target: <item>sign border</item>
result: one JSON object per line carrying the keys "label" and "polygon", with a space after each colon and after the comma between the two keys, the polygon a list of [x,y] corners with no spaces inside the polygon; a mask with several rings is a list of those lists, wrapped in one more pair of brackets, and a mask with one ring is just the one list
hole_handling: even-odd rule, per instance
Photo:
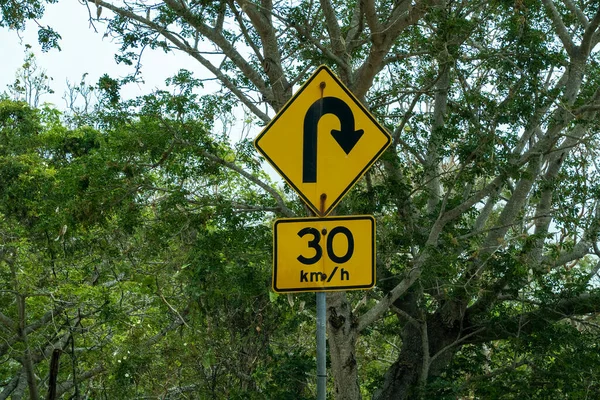
{"label": "sign border", "polygon": [[[285,105],[266,126],[253,142],[256,149],[284,179],[310,208],[316,214],[322,217],[327,217],[339,203],[346,194],[355,186],[358,181],[391,144],[391,136],[387,131],[373,116],[354,95],[339,79],[327,65],[320,65],[311,76],[290,99]],[[387,139],[386,143],[373,157],[339,195],[323,213],[318,205],[313,204],[302,192],[283,172],[269,156],[264,151],[260,146],[259,141],[285,112],[291,105],[317,76],[322,70],[326,71],[330,76],[355,103],[383,134]]]}
{"label": "sign border", "polygon": [[[376,221],[373,215],[352,215],[350,216],[312,217],[305,217],[283,218],[276,219],[273,224],[273,262],[272,285],[272,290],[277,293],[323,292],[342,291],[351,290],[362,290],[374,288],[376,281]],[[279,224],[284,223],[305,222],[334,221],[343,220],[347,221],[356,220],[370,220],[371,222],[372,251],[371,270],[372,281],[368,284],[364,285],[344,286],[334,286],[318,288],[290,288],[280,289],[276,288],[277,274],[277,236],[276,231]]]}

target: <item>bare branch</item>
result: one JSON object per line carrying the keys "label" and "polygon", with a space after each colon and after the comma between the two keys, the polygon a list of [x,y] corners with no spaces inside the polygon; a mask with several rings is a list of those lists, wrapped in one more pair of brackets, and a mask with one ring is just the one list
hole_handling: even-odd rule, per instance
{"label": "bare branch", "polygon": [[386,65],[403,60],[409,58],[422,56],[430,54],[430,52],[428,51],[415,51],[417,52],[401,53],[396,53],[390,56],[386,57],[382,62]]}
{"label": "bare branch", "polygon": [[222,31],[225,17],[225,8],[226,3],[225,0],[220,0],[219,6],[219,10],[216,21],[215,22],[215,29],[218,33]]}
{"label": "bare branch", "polygon": [[16,297],[19,317],[18,330],[18,334],[20,341],[24,344],[24,349],[21,360],[25,372],[31,399],[39,399],[37,384],[35,377],[35,373],[31,351],[28,341],[28,336],[25,330],[26,312],[26,303],[24,294]]}
{"label": "bare branch", "polygon": [[432,363],[440,356],[447,351],[465,342],[471,337],[476,335],[484,331],[486,329],[484,328],[480,328],[463,336],[458,337],[455,341],[439,350],[438,352],[431,357],[430,362]]}
{"label": "bare branch", "polygon": [[269,78],[274,99],[274,103],[270,103],[276,111],[280,110],[291,96],[291,87],[288,83],[282,68],[282,63],[280,50],[276,35],[277,31],[273,25],[272,21],[273,11],[273,5],[271,0],[262,0],[260,7],[249,0],[236,0],[242,9],[249,17],[254,27],[260,36],[263,50],[263,57],[261,61],[262,67],[264,71]]}
{"label": "bare branch", "polygon": [[588,56],[593,48],[592,44],[596,45],[595,44],[595,38],[600,32],[600,31],[597,31],[600,24],[600,8],[596,13],[594,17],[586,28],[583,35],[582,39],[581,46],[582,53],[586,56]]}
{"label": "bare branch", "polygon": [[576,260],[578,260],[591,253],[592,246],[592,242],[586,240],[582,240],[577,242],[570,251],[561,253],[557,258],[553,258],[552,256],[548,255],[541,259],[541,265],[551,266],[552,267],[564,265]]}
{"label": "bare branch", "polygon": [[47,312],[35,322],[26,326],[25,329],[25,333],[29,334],[44,326],[57,315],[63,312],[66,308],[73,304],[67,303],[59,305],[55,308]]}
{"label": "bare branch", "polygon": [[162,293],[159,283],[158,276],[156,278],[157,293],[158,291],[159,296],[161,299],[168,307],[173,313],[177,315],[178,319],[180,320],[182,324],[189,328],[189,326],[186,321],[184,317],[180,314],[178,310],[173,307],[166,299]]}
{"label": "bare branch", "polygon": [[448,222],[453,220],[457,218],[465,212],[476,204],[496,191],[501,185],[505,178],[503,175],[498,175],[497,177],[480,190],[472,195],[471,197],[459,205],[452,209],[445,212],[439,219],[441,225],[443,226]]}
{"label": "bare branch", "polygon": [[407,110],[405,110],[403,118],[398,127],[394,131],[392,135],[394,145],[402,144],[404,148],[411,152],[417,159],[421,164],[425,164],[425,159],[421,155],[417,153],[400,138],[400,135],[403,133],[405,125],[412,114],[412,112],[419,101],[422,95],[429,92],[437,83],[441,76],[439,73],[436,78],[430,83],[425,87],[417,92],[416,93]]}
{"label": "bare branch", "polygon": [[562,0],[569,9],[577,18],[581,24],[584,28],[584,29],[588,27],[589,23],[589,22],[587,18],[581,9],[571,0]]}
{"label": "bare branch", "polygon": [[357,39],[364,30],[364,1],[357,1],[354,9],[353,14],[347,34],[345,39],[346,47],[346,51],[350,54],[354,50],[359,43],[358,43]]}
{"label": "bare branch", "polygon": [[382,29],[377,12],[375,6],[375,0],[364,0],[364,4],[365,14],[365,18],[372,34],[375,32],[380,32]]}
{"label": "bare branch", "polygon": [[242,92],[240,88],[236,85],[222,72],[220,68],[215,66],[197,52],[189,53],[189,54],[198,61],[206,68],[217,77],[220,82],[235,95],[247,107],[251,110],[253,114],[260,118],[263,122],[268,123],[271,119],[268,115],[258,108],[251,99]]}
{"label": "bare branch", "polygon": [[[510,318],[506,318],[487,324],[482,324],[477,327],[477,333],[470,337],[467,343],[481,343],[493,340],[498,340],[513,337],[518,333],[527,333],[533,330],[537,331],[541,329],[540,324],[544,324],[548,325],[560,320],[574,316],[598,312],[600,309],[600,293],[594,292],[592,293],[583,293],[577,296],[564,299],[551,303],[546,303],[542,304],[535,310]],[[533,324],[534,321],[538,323]]]}
{"label": "bare branch", "polygon": [[398,298],[404,294],[414,283],[421,275],[421,268],[422,262],[421,262],[410,270],[405,278],[389,292],[376,304],[359,318],[358,327],[359,332],[363,330],[382,316]]}
{"label": "bare branch", "polygon": [[492,381],[492,378],[503,374],[510,371],[513,371],[522,366],[531,364],[531,362],[527,360],[523,360],[516,362],[514,362],[510,365],[506,367],[496,369],[488,373],[481,375],[469,376],[461,386],[464,387],[468,387],[470,383],[481,380]]}
{"label": "bare branch", "polygon": [[501,238],[503,238],[508,230],[515,222],[515,218],[517,218],[528,198],[532,187],[541,169],[541,156],[529,163],[526,174],[519,181],[512,195],[503,209],[496,224],[499,227],[490,231],[482,247],[483,251],[487,253],[497,248]]}
{"label": "bare branch", "polygon": [[233,44],[223,36],[221,32],[211,28],[203,22],[199,17],[194,14],[180,2],[176,0],[165,0],[165,3],[183,19],[196,29],[202,35],[208,39],[223,51],[223,52],[258,89],[267,99],[271,98],[272,94],[267,85],[258,72],[247,62],[245,57],[241,55]]}
{"label": "bare branch", "polygon": [[[345,59],[346,48],[344,39],[342,37],[341,30],[338,24],[336,14],[332,4],[331,4],[330,0],[320,0],[321,8],[325,17],[326,24],[329,35],[331,46],[335,54],[341,59]],[[346,62],[340,65],[346,77],[343,77],[345,81],[350,75],[350,70],[351,66]]]}
{"label": "bare branch", "polygon": [[24,373],[23,369],[21,369],[21,371],[15,374],[11,380],[4,386],[2,392],[0,392],[0,400],[6,400],[13,392],[17,387],[21,378],[23,377]]}
{"label": "bare branch", "polygon": [[293,27],[301,36],[305,38],[320,51],[324,55],[334,61],[339,65],[344,65],[344,60],[339,57],[334,53],[330,49],[330,48],[325,46],[320,40],[312,36],[311,30],[304,26],[299,25],[294,23]]}
{"label": "bare branch", "polygon": [[243,35],[245,39],[248,44],[252,49],[258,60],[262,63],[263,61],[263,57],[260,51],[259,47],[252,39],[249,34],[248,30],[244,21],[241,14],[233,4],[233,2],[230,2],[230,7],[237,21]]}
{"label": "bare branch", "polygon": [[422,328],[423,322],[419,321],[403,310],[393,304],[390,307],[391,311],[395,312],[397,314],[408,321],[409,323],[419,330],[423,329]]}
{"label": "bare branch", "polygon": [[169,332],[174,330],[183,325],[183,319],[177,318],[172,321],[168,326],[164,327],[161,331],[147,339],[144,343],[144,347],[148,348],[156,344]]}
{"label": "bare branch", "polygon": [[557,35],[558,35],[565,49],[570,56],[575,56],[575,46],[569,33],[553,1],[554,0],[542,0],[542,1],[546,7],[547,12],[555,27]]}
{"label": "bare branch", "polygon": [[27,381],[25,368],[22,368],[20,372],[16,374],[13,378],[3,390],[0,394],[0,400],[6,400],[10,395],[12,399],[21,399],[26,386],[27,386]]}

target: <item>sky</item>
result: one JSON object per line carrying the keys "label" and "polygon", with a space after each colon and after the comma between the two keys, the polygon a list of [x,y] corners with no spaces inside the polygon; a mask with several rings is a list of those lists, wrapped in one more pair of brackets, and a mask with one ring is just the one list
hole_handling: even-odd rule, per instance
{"label": "sky", "polygon": [[[14,82],[16,70],[23,64],[26,43],[31,45],[39,67],[44,70],[53,80],[50,85],[56,94],[43,96],[41,102],[53,103],[59,109],[64,108],[66,104],[62,98],[67,88],[66,82],[78,83],[84,73],[88,73],[87,82],[91,84],[96,83],[99,77],[106,73],[115,78],[125,76],[133,71],[133,67],[115,64],[114,56],[120,45],[108,37],[103,39],[104,25],[96,24],[97,33],[89,24],[87,8],[76,1],[63,1],[47,5],[46,14],[39,24],[52,26],[62,37],[60,43],[61,51],[53,49],[45,53],[41,52],[41,47],[37,42],[37,25],[33,22],[29,22],[25,31],[19,33],[0,27],[0,54],[2,58],[0,65],[0,93],[7,90],[7,86]],[[164,86],[165,79],[175,74],[179,69],[184,68],[194,72],[196,77],[201,77],[201,67],[191,58],[181,54],[166,54],[161,50],[148,50],[144,52],[142,63],[142,74],[145,84],[130,84],[125,87],[122,94],[126,98],[131,98]]]}

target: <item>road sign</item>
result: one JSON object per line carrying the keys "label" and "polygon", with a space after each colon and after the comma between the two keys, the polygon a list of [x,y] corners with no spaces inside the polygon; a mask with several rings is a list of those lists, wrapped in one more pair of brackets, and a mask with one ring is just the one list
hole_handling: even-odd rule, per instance
{"label": "road sign", "polygon": [[371,216],[342,216],[323,218],[293,218],[276,220],[274,226],[274,245],[273,290],[277,292],[309,292],[372,288],[375,283],[375,219]]}
{"label": "road sign", "polygon": [[317,70],[258,136],[255,141],[255,147],[295,190],[317,215],[327,216],[348,191],[377,159],[391,142],[391,137],[386,131],[354,96],[326,66],[321,66]]}

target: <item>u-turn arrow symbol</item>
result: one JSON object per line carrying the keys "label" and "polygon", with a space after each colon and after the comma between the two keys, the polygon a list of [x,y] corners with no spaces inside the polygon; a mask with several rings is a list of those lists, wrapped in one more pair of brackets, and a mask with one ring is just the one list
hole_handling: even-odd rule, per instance
{"label": "u-turn arrow symbol", "polygon": [[349,106],[343,101],[336,97],[324,97],[314,102],[310,107],[305,115],[303,130],[303,183],[315,183],[317,175],[317,129],[319,120],[323,115],[332,114],[336,116],[340,121],[340,130],[331,130],[331,134],[338,144],[346,154],[350,153],[364,133],[363,129],[355,130],[355,122],[353,113]]}

